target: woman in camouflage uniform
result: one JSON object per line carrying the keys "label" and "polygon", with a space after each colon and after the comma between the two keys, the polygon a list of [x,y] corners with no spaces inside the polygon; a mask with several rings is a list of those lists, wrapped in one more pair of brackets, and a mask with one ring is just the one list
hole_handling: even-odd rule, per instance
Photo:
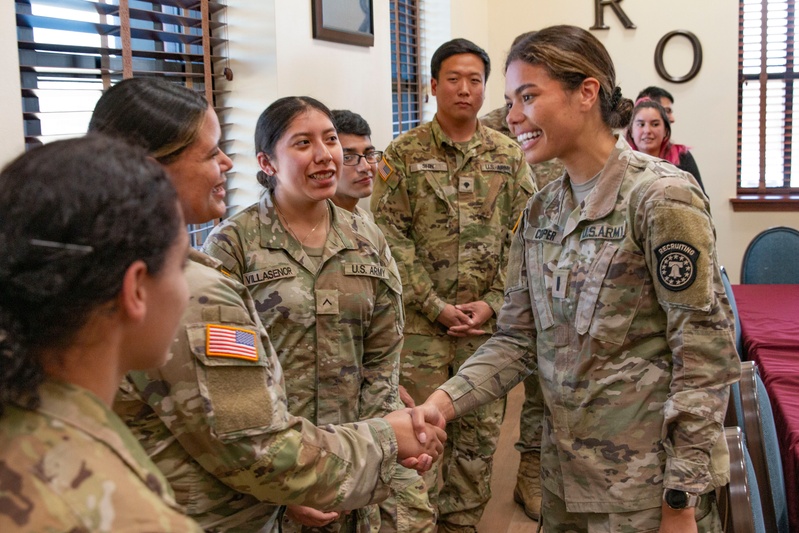
{"label": "woman in camouflage uniform", "polygon": [[[203,250],[220,261],[233,277],[247,285],[283,367],[290,412],[319,424],[339,424],[382,415],[400,407],[398,399],[398,374],[403,322],[400,277],[383,235],[373,223],[336,207],[329,199],[334,195],[343,154],[328,108],[307,96],[278,99],[260,115],[254,139],[261,171],[257,178],[265,187],[260,202],[225,221],[209,237]],[[289,506],[283,530],[327,531],[378,530],[425,531],[433,529],[433,516],[421,477],[404,469],[395,476],[392,486],[394,498],[381,505],[381,511],[364,509],[343,518],[334,512]]]}
{"label": "woman in camouflage uniform", "polygon": [[505,393],[529,373],[536,370],[546,406],[542,442],[543,528],[547,533],[600,531],[680,533],[722,531],[714,491],[729,481],[729,461],[723,427],[730,385],[738,379],[740,370],[733,335],[733,317],[720,277],[713,224],[707,198],[690,175],[661,160],[632,150],[618,131],[630,121],[632,102],[622,97],[611,59],[602,44],[588,31],[572,26],[554,26],[537,32],[513,46],[506,62],[507,121],[531,164],[556,157],[564,164],[567,173],[529,200],[511,247],[504,300],[496,332],[419,411],[439,408],[448,419]]}
{"label": "woman in camouflage uniform", "polygon": [[[398,454],[403,458],[408,452],[408,438],[402,439],[402,419],[372,420],[358,426],[321,428],[288,413],[281,369],[247,288],[224,272],[219,261],[191,248],[186,273],[191,295],[167,363],[158,369],[128,373],[113,407],[130,427],[174,489],[179,503],[208,531],[254,532],[276,528],[278,502],[309,502],[348,510],[385,497]],[[133,78],[115,84],[96,103],[89,130],[116,136],[144,147],[169,173],[188,223],[204,223],[225,213],[225,173],[233,163],[219,148],[221,129],[215,112],[200,93],[162,79]]]}
{"label": "woman in camouflage uniform", "polygon": [[147,158],[146,152],[100,136],[51,143],[20,156],[0,173],[0,355],[0,532],[84,531],[103,532],[127,531],[200,532],[200,528],[182,513],[166,480],[110,406],[124,372],[163,364],[189,294],[183,272],[188,240],[175,193],[160,165]]}

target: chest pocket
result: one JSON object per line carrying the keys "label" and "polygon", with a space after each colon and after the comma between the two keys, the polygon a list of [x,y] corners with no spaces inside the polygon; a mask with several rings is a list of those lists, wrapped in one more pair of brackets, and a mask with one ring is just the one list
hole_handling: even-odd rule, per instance
{"label": "chest pocket", "polygon": [[526,241],[526,246],[529,290],[535,319],[537,320],[539,329],[543,331],[550,328],[555,324],[545,280],[544,261],[544,243],[537,241]]}
{"label": "chest pocket", "polygon": [[582,335],[588,332],[595,340],[620,345],[624,343],[631,324],[637,313],[647,272],[643,255],[621,249],[615,243],[605,242],[594,260],[580,295],[575,320],[576,331]]}

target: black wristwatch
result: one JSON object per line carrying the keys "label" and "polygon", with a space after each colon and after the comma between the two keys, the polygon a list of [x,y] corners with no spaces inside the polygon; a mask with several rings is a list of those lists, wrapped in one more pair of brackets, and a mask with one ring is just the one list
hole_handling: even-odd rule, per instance
{"label": "black wristwatch", "polygon": [[682,510],[688,508],[696,507],[699,502],[700,495],[679,490],[671,489],[666,489],[664,492],[663,499],[670,508],[676,510]]}

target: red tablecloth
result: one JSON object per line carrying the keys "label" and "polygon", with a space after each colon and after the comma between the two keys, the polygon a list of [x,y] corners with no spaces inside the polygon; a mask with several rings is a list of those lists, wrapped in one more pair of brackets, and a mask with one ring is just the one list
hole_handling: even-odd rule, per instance
{"label": "red tablecloth", "polygon": [[799,533],[799,285],[734,285],[733,289],[740,318],[743,344],[746,357],[756,363],[770,397],[779,438],[784,471],[790,524],[792,533]]}

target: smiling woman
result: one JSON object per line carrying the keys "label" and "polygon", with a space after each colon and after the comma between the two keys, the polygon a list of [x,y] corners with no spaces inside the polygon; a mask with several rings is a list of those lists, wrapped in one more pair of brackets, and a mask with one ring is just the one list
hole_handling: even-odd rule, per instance
{"label": "smiling woman", "polygon": [[[399,354],[402,340],[401,280],[383,235],[372,222],[335,206],[330,199],[334,194],[344,158],[330,111],[321,103],[309,97],[288,97],[277,100],[262,113],[256,126],[255,141],[259,166],[258,180],[265,188],[258,203],[225,221],[209,237],[204,248],[208,254],[221,261],[228,272],[248,286],[283,368],[290,412],[319,424],[339,424],[382,415],[401,407],[398,395]],[[341,517],[333,509],[289,506],[282,531],[299,531],[302,526],[325,527],[321,531],[348,531],[356,525],[378,529],[381,518],[411,517],[415,526],[409,530],[424,532],[433,530],[433,516],[422,480],[415,472],[400,468],[391,483],[397,499]],[[385,530],[394,530],[398,526],[384,524]]]}

